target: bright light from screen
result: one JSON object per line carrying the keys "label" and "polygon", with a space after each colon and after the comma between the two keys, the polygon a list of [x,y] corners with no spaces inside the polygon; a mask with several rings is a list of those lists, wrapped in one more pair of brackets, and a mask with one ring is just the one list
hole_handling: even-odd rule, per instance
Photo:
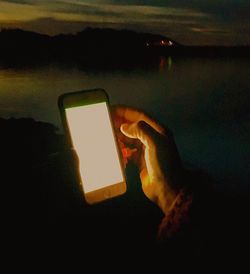
{"label": "bright light from screen", "polygon": [[73,144],[79,158],[80,164],[80,172],[84,190],[86,193],[118,183],[123,182],[123,178],[117,150],[113,135],[112,128],[106,103],[104,102],[95,104],[70,108],[66,108],[66,115],[68,123]]}

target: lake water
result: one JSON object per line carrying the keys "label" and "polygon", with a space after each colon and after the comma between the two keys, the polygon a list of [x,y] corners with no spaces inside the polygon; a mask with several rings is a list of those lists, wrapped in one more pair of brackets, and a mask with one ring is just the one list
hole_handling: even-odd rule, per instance
{"label": "lake water", "polygon": [[175,134],[177,144],[184,161],[198,167],[202,168],[218,180],[218,187],[235,191],[249,191],[249,169],[249,158],[250,152],[249,135],[250,131],[249,120],[250,85],[250,65],[249,60],[239,59],[190,59],[161,58],[158,66],[143,68],[110,69],[106,70],[89,69],[72,65],[50,65],[31,68],[0,68],[0,117],[32,117],[37,120],[51,122],[61,128],[61,124],[57,107],[57,99],[59,95],[66,92],[99,87],[103,88],[108,92],[112,104],[125,104],[141,108],[145,110],[169,126]]}

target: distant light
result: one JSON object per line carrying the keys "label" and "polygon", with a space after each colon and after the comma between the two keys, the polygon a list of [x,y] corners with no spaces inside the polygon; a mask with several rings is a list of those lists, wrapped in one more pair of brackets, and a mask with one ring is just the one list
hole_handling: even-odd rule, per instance
{"label": "distant light", "polygon": [[169,41],[169,45],[172,46],[173,44],[173,42],[171,41]]}

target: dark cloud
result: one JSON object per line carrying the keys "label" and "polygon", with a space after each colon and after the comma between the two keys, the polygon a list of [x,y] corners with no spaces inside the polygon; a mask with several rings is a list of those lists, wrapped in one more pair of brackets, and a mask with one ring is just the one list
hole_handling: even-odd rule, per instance
{"label": "dark cloud", "polygon": [[[12,20],[14,24],[23,28],[50,34],[67,33],[79,31],[88,26],[99,27],[127,28],[142,31],[158,33],[168,36],[175,40],[188,44],[243,44],[250,43],[250,0],[146,0],[142,1],[136,0],[59,0],[52,1],[46,0],[14,0],[0,1],[1,2],[10,2],[13,10]],[[16,10],[14,5],[14,4],[29,4],[29,13],[30,17],[25,20],[14,19]],[[7,20],[0,22],[0,27],[6,24]],[[36,16],[31,16],[33,11],[37,12]],[[3,19],[5,15],[3,12]]]}
{"label": "dark cloud", "polygon": [[224,17],[232,16],[237,17],[237,14],[239,17],[244,16],[249,16],[250,8],[250,0],[143,0],[145,1],[138,0],[132,1],[134,0],[108,0],[104,3],[116,4],[131,5],[145,5],[163,7],[184,8],[191,9],[204,12],[206,13]]}
{"label": "dark cloud", "polygon": [[[133,7],[137,5],[142,6],[148,6],[162,8],[172,8],[177,9],[197,12],[201,12],[207,15],[210,19],[215,21],[226,27],[227,24],[235,24],[235,29],[239,23],[247,26],[247,31],[250,31],[250,21],[249,17],[250,11],[250,0],[142,0],[92,0],[91,3],[99,3],[100,10],[92,10],[93,14],[96,12],[96,15],[104,16],[109,14],[106,9],[105,14],[101,11],[101,7],[107,4],[129,6]],[[163,13],[158,15],[151,14],[153,15],[148,14],[148,19],[154,19],[160,20],[160,18],[164,19],[171,18],[172,20],[176,20],[176,23],[181,20],[188,20],[190,16],[187,11],[187,15],[166,14]],[[90,3],[90,0],[79,0],[79,3]],[[118,17],[121,15],[118,13],[109,13],[114,17]],[[199,21],[204,21],[201,17]],[[136,13],[134,13],[136,19]]]}
{"label": "dark cloud", "polygon": [[62,13],[69,13],[86,15],[105,16],[115,16],[119,17],[122,13],[110,11],[106,9],[103,9],[103,6],[95,6],[87,4],[82,4],[72,3],[68,2],[62,3],[59,1],[55,1],[50,5],[44,6],[50,11]]}
{"label": "dark cloud", "polygon": [[[193,16],[194,17],[203,17],[207,14],[181,8],[170,8],[166,6],[161,8],[162,7],[155,6],[155,7],[144,5],[109,5],[103,3],[106,1],[102,1],[102,4],[98,5],[97,1],[86,1],[82,0],[82,1],[75,2],[73,3],[69,1],[64,2],[60,1],[54,1],[44,6],[46,8],[50,11],[71,13],[74,14],[90,15],[105,16],[115,16],[120,17],[122,14],[126,19],[126,15],[127,16],[133,15],[136,22],[137,16],[143,16],[154,19],[171,17],[173,18]],[[145,12],[144,8],[148,8]]]}
{"label": "dark cloud", "polygon": [[115,4],[134,5],[144,5],[164,7],[191,8],[200,10],[205,11],[218,11],[228,7],[231,9],[236,9],[240,7],[244,7],[249,6],[250,2],[249,0],[187,0],[142,0],[108,0],[104,1],[96,1],[94,2]]}
{"label": "dark cloud", "polygon": [[246,41],[250,41],[250,37],[249,32],[244,31],[244,27],[241,32],[239,32],[232,28],[224,29],[212,22],[208,25],[199,24],[190,22],[191,23],[176,24],[172,21],[163,23],[152,22],[141,24],[130,22],[132,23],[93,22],[81,21],[59,20],[47,17],[49,18],[41,18],[34,20],[21,22],[9,23],[1,26],[4,27],[17,27],[28,30],[44,33],[51,35],[55,35],[59,33],[72,33],[80,31],[87,27],[92,27],[122,29],[132,29],[138,31],[162,34],[178,42],[190,45],[205,44],[235,45],[246,44]]}
{"label": "dark cloud", "polygon": [[2,0],[2,2],[5,2],[19,4],[33,4],[31,3],[35,1],[21,0]]}

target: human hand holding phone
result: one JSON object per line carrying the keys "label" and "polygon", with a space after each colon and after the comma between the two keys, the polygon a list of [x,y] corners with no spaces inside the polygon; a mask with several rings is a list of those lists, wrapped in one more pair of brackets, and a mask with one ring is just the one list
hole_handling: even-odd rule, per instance
{"label": "human hand holding phone", "polygon": [[77,154],[79,161],[79,179],[86,201],[90,204],[96,203],[125,193],[126,189],[126,184],[115,135],[113,129],[112,121],[110,117],[108,96],[104,90],[98,89],[67,93],[60,96],[58,102],[63,124],[69,145]]}
{"label": "human hand holding phone", "polygon": [[137,148],[133,155],[140,172],[140,176],[143,190],[146,196],[160,207],[164,213],[167,213],[174,201],[183,182],[181,181],[184,171],[173,136],[169,130],[158,123],[148,115],[141,111],[130,107],[118,106],[113,107],[113,116],[115,127],[118,132],[119,128],[123,135],[120,134],[120,138],[122,142],[129,145],[133,144]]}

